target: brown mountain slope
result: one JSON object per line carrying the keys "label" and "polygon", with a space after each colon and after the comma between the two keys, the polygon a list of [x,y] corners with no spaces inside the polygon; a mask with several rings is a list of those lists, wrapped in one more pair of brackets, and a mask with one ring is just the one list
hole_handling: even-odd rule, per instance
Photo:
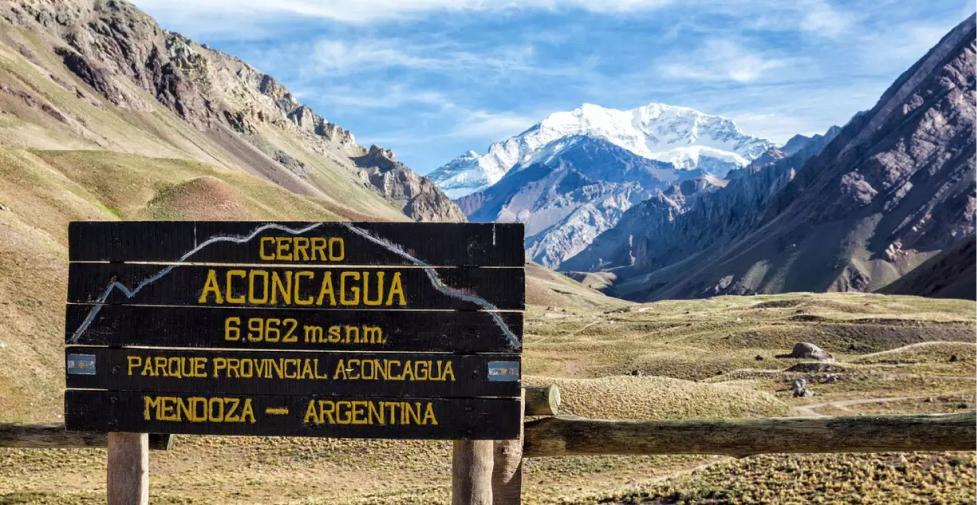
{"label": "brown mountain slope", "polygon": [[[158,219],[340,220],[358,217],[326,200],[296,194],[264,179],[237,169],[178,159],[150,158],[136,155],[92,150],[70,151],[15,150],[0,148],[0,312],[4,315],[0,330],[0,356],[5,364],[0,369],[0,420],[50,421],[59,419],[63,405],[63,332],[67,269],[67,223],[72,220]],[[527,271],[527,300],[529,304],[592,307],[622,304],[561,275],[531,264]]]}
{"label": "brown mountain slope", "polygon": [[371,150],[356,143],[351,133],[319,116],[273,79],[240,60],[158,27],[154,20],[124,1],[100,0],[26,0],[0,3],[0,145],[13,148],[92,149],[125,152],[145,156],[187,159],[238,169],[262,177],[298,194],[318,198],[348,209],[348,214],[394,220],[401,211],[414,219],[432,221],[462,221],[465,216],[443,193],[401,163],[391,163],[390,151],[376,149],[379,155],[370,157]]}
{"label": "brown mountain slope", "polygon": [[975,19],[971,17],[956,27],[885,92],[873,109],[854,118],[819,154],[807,162],[790,183],[769,201],[760,220],[721,247],[701,249],[665,267],[636,259],[636,267],[613,270],[619,280],[608,292],[636,300],[700,297],[721,294],[769,293],[799,291],[871,291],[891,283],[937,253],[974,234],[975,188]]}
{"label": "brown mountain slope", "polygon": [[977,242],[973,236],[968,239],[961,241],[932,258],[891,284],[877,291],[887,294],[902,294],[944,298],[977,299],[977,254]]}
{"label": "brown mountain slope", "polygon": [[[241,61],[164,30],[150,18],[123,1],[26,0],[0,3],[0,310],[5,318],[0,330],[0,416],[5,420],[56,420],[61,413],[63,383],[63,329],[67,252],[67,222],[74,220],[156,219],[259,220],[464,220],[460,210],[427,180],[416,175],[387,149],[358,146],[352,135],[297,102],[288,90]],[[531,303],[544,304],[556,299],[589,303],[607,298],[548,271],[527,276]]]}

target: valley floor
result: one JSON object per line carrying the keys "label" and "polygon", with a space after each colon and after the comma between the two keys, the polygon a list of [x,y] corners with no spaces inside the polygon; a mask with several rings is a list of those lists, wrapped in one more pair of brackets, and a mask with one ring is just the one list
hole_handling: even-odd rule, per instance
{"label": "valley floor", "polygon": [[[578,308],[533,306],[527,313],[524,364],[527,384],[559,384],[565,413],[596,418],[719,418],[926,412],[961,412],[975,409],[975,303],[967,301],[859,294],[790,294]],[[634,504],[695,503],[973,503],[975,499],[975,460],[973,452],[851,455],[774,455],[739,459],[696,456],[652,457],[577,457],[532,459],[525,462],[524,503],[611,503]],[[446,503],[449,491],[450,444],[442,442],[233,437],[181,437],[173,450],[151,454],[152,503]],[[104,450],[0,450],[0,503],[104,503]],[[781,357],[799,340],[817,344],[835,356],[829,367],[800,367],[801,371],[785,371],[803,361]],[[793,399],[789,383],[803,376],[816,396]],[[34,397],[26,392],[19,402],[47,402],[48,395]]]}

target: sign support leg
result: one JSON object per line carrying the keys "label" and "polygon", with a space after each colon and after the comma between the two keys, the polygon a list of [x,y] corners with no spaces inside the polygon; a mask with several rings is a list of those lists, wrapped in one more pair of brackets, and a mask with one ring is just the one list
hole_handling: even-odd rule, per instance
{"label": "sign support leg", "polygon": [[492,505],[492,478],[494,462],[494,450],[495,442],[491,440],[457,440],[453,442],[452,467],[452,505]]}
{"label": "sign support leg", "polygon": [[520,431],[518,439],[506,440],[499,440],[494,442],[494,464],[492,480],[493,505],[521,505],[522,465],[523,439],[523,428],[525,409],[525,389],[523,389],[520,401]]}
{"label": "sign support leg", "polygon": [[149,499],[149,462],[148,433],[138,433],[109,432],[108,437],[107,466],[107,491],[108,505],[148,505]]}

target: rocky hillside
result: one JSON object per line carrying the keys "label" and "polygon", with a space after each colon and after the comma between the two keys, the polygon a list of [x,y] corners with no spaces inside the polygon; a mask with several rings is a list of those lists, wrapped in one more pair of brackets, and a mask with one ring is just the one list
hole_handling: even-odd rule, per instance
{"label": "rocky hillside", "polygon": [[729,172],[723,188],[686,184],[658,194],[627,211],[617,225],[599,236],[584,250],[562,264],[561,268],[570,271],[590,271],[609,270],[623,267],[633,270],[652,270],[670,265],[700,251],[723,247],[761,221],[769,200],[787,185],[806,161],[820,151],[840,130],[833,126],[823,135],[793,137],[783,148],[771,148],[747,167]]}
{"label": "rocky hillside", "polygon": [[[153,20],[123,1],[0,1],[0,307],[4,320],[0,330],[0,409],[5,421],[57,421],[63,407],[63,331],[67,268],[67,222],[74,220],[184,220],[464,220],[464,215],[445,195],[397,161],[389,150],[357,145],[352,134],[317,115],[272,78],[241,61],[160,28]],[[609,299],[552,272],[527,278],[532,303],[587,298],[588,305]]]}
{"label": "rocky hillside", "polygon": [[974,280],[977,275],[977,261],[977,242],[974,237],[959,242],[923,263],[918,267],[896,281],[877,291],[886,294],[902,294],[942,298],[977,299],[977,291]]}
{"label": "rocky hillside", "polygon": [[164,28],[129,3],[116,0],[28,0],[0,3],[0,145],[10,148],[91,149],[192,160],[241,170],[270,181],[300,195],[323,200],[339,214],[352,218],[397,219],[397,214],[424,221],[463,221],[464,215],[435,186],[392,158],[390,151],[358,145],[353,135],[300,103],[292,93],[268,75],[231,56],[206,47]]}
{"label": "rocky hillside", "polygon": [[670,164],[641,157],[604,139],[580,135],[559,139],[537,150],[530,158],[510,169],[502,179],[487,189],[459,199],[459,203],[473,221],[525,222],[527,257],[551,268],[582,250],[600,233],[613,226],[630,207],[649,198],[657,191],[706,175],[702,170],[678,170]]}
{"label": "rocky hillside", "polygon": [[[617,280],[608,292],[634,299],[684,298],[713,295],[805,291],[871,291],[887,285],[933,256],[974,234],[975,200],[975,20],[973,16],[956,27],[888,89],[872,109],[855,117],[818,155],[810,159],[783,188],[755,207],[745,219],[737,207],[734,214],[717,214],[708,233],[720,235],[720,239],[678,244],[682,249],[652,247],[632,249],[633,260],[617,256],[606,262],[610,265],[624,265],[612,270]],[[601,253],[587,253],[574,267],[601,266]],[[637,235],[647,245],[655,239]],[[619,233],[618,241],[631,233]]]}

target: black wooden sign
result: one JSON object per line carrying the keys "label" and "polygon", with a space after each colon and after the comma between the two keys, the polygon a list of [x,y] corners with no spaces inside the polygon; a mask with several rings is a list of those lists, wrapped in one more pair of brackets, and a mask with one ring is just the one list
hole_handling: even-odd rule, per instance
{"label": "black wooden sign", "polygon": [[113,348],[69,347],[66,359],[70,370],[77,370],[77,364],[88,361],[92,373],[67,373],[68,388],[202,393],[311,394],[406,397],[411,396],[438,397],[519,396],[520,384],[513,380],[498,380],[500,376],[511,378],[510,370],[519,370],[519,355],[459,355],[443,353],[371,353],[276,351],[197,350],[141,348]]}
{"label": "black wooden sign", "polygon": [[514,439],[520,430],[519,400],[515,398],[375,398],[305,395],[253,395],[83,390],[66,390],[65,420],[73,430],[268,436],[280,435],[367,438],[462,439]]}
{"label": "black wooden sign", "polygon": [[475,223],[312,223],[305,222],[271,223],[233,222],[71,222],[69,226],[69,261],[138,261],[174,262],[183,261],[238,264],[272,263],[305,264],[409,266],[473,266],[524,267],[523,227],[519,224]]}
{"label": "black wooden sign", "polygon": [[121,346],[127,345],[248,349],[385,351],[421,351],[439,349],[462,353],[493,352],[520,352],[523,321],[521,312],[378,310],[317,310],[295,309],[168,307],[154,306],[69,304],[66,317],[66,342],[70,344]]}
{"label": "black wooden sign", "polygon": [[518,436],[522,310],[524,306],[523,233],[521,224],[156,222],[84,222],[69,225],[70,257],[66,331],[66,375],[65,418],[68,429],[114,431],[216,434],[498,439]]}
{"label": "black wooden sign", "polygon": [[525,283],[522,268],[481,268],[411,267],[389,268],[365,267],[327,267],[321,268],[269,266],[176,265],[91,263],[72,263],[69,269],[68,302],[73,303],[177,305],[228,307],[358,308],[389,309],[415,309],[520,310],[524,308],[523,292],[517,288]]}

